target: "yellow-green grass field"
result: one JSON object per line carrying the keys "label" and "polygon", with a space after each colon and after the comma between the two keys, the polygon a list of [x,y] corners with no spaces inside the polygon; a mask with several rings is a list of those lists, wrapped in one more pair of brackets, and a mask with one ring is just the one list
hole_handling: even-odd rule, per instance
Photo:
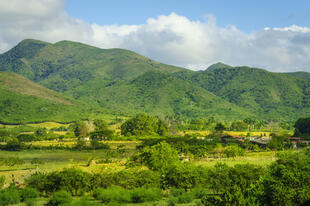
{"label": "yellow-green grass field", "polygon": [[[225,134],[233,136],[247,136],[249,132],[250,137],[251,136],[260,136],[264,137],[265,136],[269,137],[270,136],[270,132],[258,131],[251,132],[243,131],[224,131],[224,135]],[[206,131],[208,130],[203,131],[189,130],[190,131],[181,132],[180,135],[191,134],[199,134],[203,136],[211,135],[212,131]]]}
{"label": "yellow-green grass field", "polygon": [[247,164],[247,163],[265,166],[269,165],[277,159],[276,156],[277,152],[273,151],[270,151],[266,152],[247,152],[245,156],[239,156],[234,158],[230,158],[216,157],[218,158],[212,157],[206,158],[202,160],[196,162],[197,165],[209,166],[211,167],[218,163],[225,163],[230,166],[233,166],[237,164]]}
{"label": "yellow-green grass field", "polygon": [[[103,150],[83,151],[54,150],[30,150],[26,151],[20,151],[16,152],[0,151],[0,158],[8,158],[12,157],[22,159],[25,163],[21,165],[10,166],[0,165],[0,176],[6,176],[6,186],[12,181],[12,178],[19,183],[23,183],[24,179],[28,177],[33,173],[39,171],[43,172],[47,172],[59,170],[66,168],[72,167],[76,167],[89,172],[97,172],[105,168],[116,169],[122,168],[124,163],[125,163],[125,159],[120,159],[116,162],[110,163],[98,163],[95,161],[105,158],[107,152]],[[34,159],[41,162],[40,164],[33,164],[31,163]],[[94,159],[89,166],[88,167],[88,163],[90,159]]]}
{"label": "yellow-green grass field", "polygon": [[[3,175],[6,177],[6,186],[12,181],[12,178],[19,183],[23,183],[24,179],[28,177],[33,173],[38,171],[47,172],[59,170],[71,167],[76,167],[89,172],[99,172],[104,169],[117,170],[124,168],[124,164],[126,163],[126,158],[116,159],[111,163],[103,163],[99,161],[105,158],[107,154],[105,150],[78,151],[62,150],[28,150],[24,151],[16,151],[12,152],[6,151],[0,151],[0,159],[3,159],[13,157],[24,160],[24,164],[12,166],[11,167],[3,165],[0,166],[0,176]],[[233,166],[237,164],[244,164],[249,163],[263,166],[267,166],[276,160],[276,152],[254,152],[252,153],[246,153],[246,156],[233,158],[207,158],[197,161],[193,161],[194,164],[210,167],[214,166],[217,163],[225,163],[230,166]],[[43,163],[41,164],[33,164],[31,163],[34,159]],[[127,148],[131,148],[133,146],[126,146]],[[91,158],[92,160],[90,165],[89,163]]]}

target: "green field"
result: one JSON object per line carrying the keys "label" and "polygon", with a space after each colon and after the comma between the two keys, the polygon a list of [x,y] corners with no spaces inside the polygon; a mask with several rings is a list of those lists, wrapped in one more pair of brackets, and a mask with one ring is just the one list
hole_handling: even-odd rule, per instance
{"label": "green field", "polygon": [[[15,180],[21,183],[24,179],[28,177],[33,173],[39,171],[47,172],[64,169],[64,168],[75,167],[80,168],[85,171],[92,172],[97,172],[103,169],[107,169],[108,168],[116,170],[123,168],[126,161],[126,157],[121,158],[117,157],[113,163],[98,163],[98,161],[107,157],[107,150],[78,151],[60,150],[27,150],[25,151],[0,151],[0,159],[12,157],[22,159],[25,163],[21,165],[9,166],[0,165],[0,176],[3,175],[6,177],[6,185],[8,185],[12,179],[12,175],[14,175]],[[231,158],[216,158],[212,157],[199,160],[191,160],[195,164],[209,167],[213,166],[217,163],[225,163],[230,166],[233,166],[237,164],[244,164],[249,163],[264,166],[266,166],[276,160],[276,152],[253,152],[251,153],[247,153],[246,156]],[[110,141],[111,148],[115,148],[119,145],[126,145],[127,150],[134,151],[135,146],[139,144],[138,142],[122,141]],[[38,160],[44,164],[32,164],[32,160]],[[89,167],[87,165],[90,158],[94,159]]]}

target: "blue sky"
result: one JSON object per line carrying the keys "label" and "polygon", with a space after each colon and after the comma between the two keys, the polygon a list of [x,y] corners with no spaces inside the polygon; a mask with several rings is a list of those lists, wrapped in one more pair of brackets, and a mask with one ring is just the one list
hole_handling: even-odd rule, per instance
{"label": "blue sky", "polygon": [[70,16],[82,19],[90,23],[95,23],[104,25],[109,24],[144,24],[146,20],[151,17],[156,17],[160,15],[168,15],[173,12],[186,17],[192,20],[202,20],[206,14],[212,14],[216,19],[219,26],[235,25],[236,27],[245,32],[253,32],[268,27],[285,27],[293,24],[310,27],[310,0],[219,0],[152,0],[92,0],[88,1],[82,0],[68,0],[66,10]]}
{"label": "blue sky", "polygon": [[234,66],[243,65],[261,68],[276,72],[310,71],[310,0],[187,0],[71,0],[0,0],[0,53],[7,51],[24,39],[28,38],[37,39],[53,43],[63,40],[69,40],[84,43],[105,49],[114,48],[128,49],[159,62],[184,67],[195,70],[202,70],[215,63],[222,62]]}

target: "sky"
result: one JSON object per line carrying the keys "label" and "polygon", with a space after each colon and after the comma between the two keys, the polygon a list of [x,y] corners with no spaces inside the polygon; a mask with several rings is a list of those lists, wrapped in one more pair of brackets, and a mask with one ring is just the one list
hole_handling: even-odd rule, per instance
{"label": "sky", "polygon": [[205,69],[213,63],[222,62],[233,66],[244,65],[262,68],[275,72],[310,71],[310,1],[300,0],[203,0],[67,0],[0,0],[0,53],[7,51],[26,38],[37,39],[53,43],[63,40],[77,41],[106,49],[113,48],[119,48],[128,49],[160,62],[188,68],[194,70],[200,70]]}

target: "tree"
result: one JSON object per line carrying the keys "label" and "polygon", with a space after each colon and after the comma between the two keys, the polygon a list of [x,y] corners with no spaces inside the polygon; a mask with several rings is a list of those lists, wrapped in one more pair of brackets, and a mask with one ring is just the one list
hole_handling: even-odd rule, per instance
{"label": "tree", "polygon": [[236,145],[233,145],[225,147],[224,154],[225,152],[225,154],[228,158],[230,157],[243,156],[245,152],[244,151],[242,148]]}
{"label": "tree", "polygon": [[221,123],[217,123],[215,127],[216,132],[221,132],[221,133],[226,129],[224,125]]}
{"label": "tree", "polygon": [[74,132],[75,136],[79,138],[83,138],[87,136],[88,131],[88,127],[85,122],[81,121],[79,121],[75,123],[74,128]]}
{"label": "tree", "polygon": [[142,151],[135,154],[132,158],[133,162],[140,163],[145,165],[154,170],[159,170],[163,171],[164,170],[169,166],[175,163],[179,162],[179,157],[177,151],[168,144],[168,143],[165,142],[161,142],[157,144],[150,147],[145,147]]}
{"label": "tree", "polygon": [[45,128],[39,128],[35,131],[35,135],[38,137],[43,137],[47,136],[47,129]]}
{"label": "tree", "polygon": [[285,142],[289,139],[285,136],[281,136],[273,135],[271,139],[267,144],[268,148],[275,150],[283,150],[285,145]]}
{"label": "tree", "polygon": [[121,134],[126,136],[135,135],[155,135],[153,134],[164,135],[167,131],[167,125],[161,120],[157,118],[150,116],[147,115],[143,113],[141,113],[136,115],[136,117],[130,119],[121,125]]}
{"label": "tree", "polygon": [[295,153],[290,152],[280,155],[277,161],[273,163],[269,168],[269,171],[265,175],[261,177],[259,181],[251,191],[251,195],[256,205],[309,205],[310,201],[310,175],[309,171],[310,165],[310,149],[301,152]]}
{"label": "tree", "polygon": [[95,119],[93,122],[93,123],[95,127],[95,131],[107,130],[108,129],[108,125],[104,120],[100,119]]}
{"label": "tree", "polygon": [[306,136],[310,136],[310,117],[306,118],[299,118],[296,122],[294,126],[295,127],[295,131],[294,135],[297,136],[301,136],[305,135]]}
{"label": "tree", "polygon": [[245,122],[239,121],[235,122],[233,122],[231,126],[231,130],[236,131],[243,131],[247,130],[248,126]]}

